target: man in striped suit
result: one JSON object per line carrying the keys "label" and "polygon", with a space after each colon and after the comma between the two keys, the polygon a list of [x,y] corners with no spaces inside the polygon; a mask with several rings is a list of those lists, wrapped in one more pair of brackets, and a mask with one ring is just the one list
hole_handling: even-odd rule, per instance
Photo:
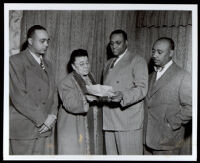
{"label": "man in striped suit", "polygon": [[116,56],[107,61],[103,74],[103,84],[107,85],[112,86],[115,91],[115,96],[111,97],[103,106],[103,129],[105,132],[105,138],[106,152],[107,154],[132,155],[139,155],[143,154],[143,129],[144,107],[144,97],[146,96],[148,87],[148,71],[146,61],[140,56],[130,51],[127,47],[128,44],[127,35],[123,30],[116,30],[111,33],[110,38],[110,46],[113,53]]}

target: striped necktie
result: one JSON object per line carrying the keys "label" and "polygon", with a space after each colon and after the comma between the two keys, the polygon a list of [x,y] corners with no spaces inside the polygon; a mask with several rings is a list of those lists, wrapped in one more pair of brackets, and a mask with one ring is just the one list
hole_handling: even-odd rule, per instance
{"label": "striped necktie", "polygon": [[115,63],[118,58],[117,56],[116,58],[114,58],[112,63],[111,64],[110,68],[112,69],[114,67]]}
{"label": "striped necktie", "polygon": [[43,70],[45,70],[45,67],[43,59],[41,55],[40,56],[40,65]]}

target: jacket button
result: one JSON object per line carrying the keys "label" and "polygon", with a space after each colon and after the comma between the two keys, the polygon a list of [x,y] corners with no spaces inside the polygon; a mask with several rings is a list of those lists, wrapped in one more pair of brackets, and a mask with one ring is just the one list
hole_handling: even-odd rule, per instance
{"label": "jacket button", "polygon": [[39,87],[38,91],[40,92],[41,90]]}
{"label": "jacket button", "polygon": [[116,83],[119,83],[119,81],[116,81]]}
{"label": "jacket button", "polygon": [[47,103],[43,102],[41,103],[44,105]]}

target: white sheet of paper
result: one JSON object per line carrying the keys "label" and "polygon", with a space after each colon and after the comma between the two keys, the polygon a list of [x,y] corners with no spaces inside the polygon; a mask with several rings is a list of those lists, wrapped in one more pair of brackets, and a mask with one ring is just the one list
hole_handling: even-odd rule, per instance
{"label": "white sheet of paper", "polygon": [[104,96],[109,96],[109,97],[114,95],[114,91],[112,87],[110,86],[97,84],[95,85],[86,85],[86,87],[89,93],[92,95],[103,97]]}

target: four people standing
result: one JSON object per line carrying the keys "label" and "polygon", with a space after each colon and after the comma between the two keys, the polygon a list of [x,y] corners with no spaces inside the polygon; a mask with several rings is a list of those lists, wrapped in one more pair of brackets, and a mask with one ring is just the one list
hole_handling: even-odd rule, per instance
{"label": "four people standing", "polygon": [[[183,142],[184,126],[192,117],[192,107],[191,76],[185,71],[179,67],[171,60],[174,49],[174,43],[172,39],[168,38],[160,38],[154,43],[152,51],[152,58],[154,62],[156,72],[151,73],[148,88],[148,71],[146,62],[144,58],[132,52],[128,48],[128,41],[126,32],[122,30],[115,30],[110,35],[110,47],[115,57],[107,61],[103,71],[103,85],[113,86],[114,96],[100,99],[103,105],[103,129],[105,136],[105,142],[106,154],[125,155],[143,155],[143,136],[144,134],[145,153],[152,154],[178,154]],[[27,37],[28,47],[19,54],[10,57],[10,154],[22,155],[47,154],[77,154],[81,155],[90,154],[95,154],[94,149],[94,134],[92,130],[92,122],[88,115],[92,115],[93,100],[98,100],[88,94],[86,86],[96,84],[93,76],[90,72],[90,67],[87,50],[79,49],[73,51],[70,58],[69,64],[73,70],[65,78],[61,80],[58,86],[58,91],[55,82],[55,74],[50,63],[43,57],[48,47],[49,37],[45,28],[39,25],[34,25],[28,30]],[[57,119],[57,144],[52,140],[54,133],[54,125]],[[58,93],[61,100],[62,107],[59,109],[58,118],[57,117]],[[58,153],[54,153],[54,146],[58,146]],[[146,96],[146,106],[144,110],[144,100]]]}

